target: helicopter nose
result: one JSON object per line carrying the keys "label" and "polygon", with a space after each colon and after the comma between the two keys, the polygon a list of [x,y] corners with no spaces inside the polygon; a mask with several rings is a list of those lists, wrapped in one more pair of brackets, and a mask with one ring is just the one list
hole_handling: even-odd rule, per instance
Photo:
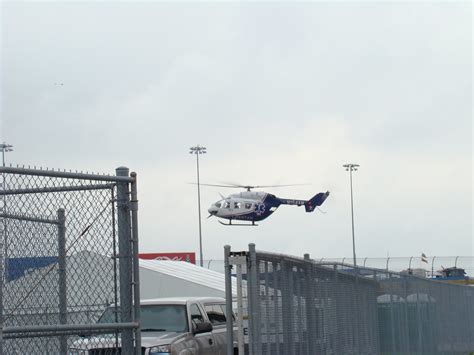
{"label": "helicopter nose", "polygon": [[211,215],[213,215],[217,214],[218,210],[216,207],[213,206],[209,208],[208,211]]}

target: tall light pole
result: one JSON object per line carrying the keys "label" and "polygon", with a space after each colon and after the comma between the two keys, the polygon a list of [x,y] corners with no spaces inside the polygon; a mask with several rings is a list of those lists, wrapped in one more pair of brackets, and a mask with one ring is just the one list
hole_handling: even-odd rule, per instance
{"label": "tall light pole", "polygon": [[0,143],[0,149],[2,152],[2,166],[5,166],[5,152],[9,152],[13,151],[13,146],[4,142],[2,143]]}
{"label": "tall light pole", "polygon": [[199,155],[202,154],[206,154],[206,147],[204,147],[197,145],[198,146],[191,147],[189,153],[191,154],[195,154],[196,156],[197,168],[197,178],[198,200],[198,205],[199,227],[199,238],[200,258],[200,266],[203,267],[203,260],[202,241],[201,220],[200,194],[200,189],[199,168]]}
{"label": "tall light pole", "polygon": [[344,164],[343,167],[347,169],[345,170],[350,172],[350,181],[351,201],[351,206],[352,226],[352,232],[353,252],[353,257],[354,265],[356,268],[356,257],[355,246],[354,225],[354,221],[353,202],[353,198],[352,177],[352,173],[353,171],[357,171],[360,165],[351,163],[349,164]]}

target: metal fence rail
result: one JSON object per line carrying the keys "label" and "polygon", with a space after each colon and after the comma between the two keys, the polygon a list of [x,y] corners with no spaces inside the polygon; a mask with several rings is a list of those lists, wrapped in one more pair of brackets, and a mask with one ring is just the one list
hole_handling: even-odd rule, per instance
{"label": "metal fence rail", "polygon": [[[136,339],[136,353],[141,354],[138,323],[139,309],[133,302],[134,292],[138,292],[138,274],[134,272],[138,253],[135,241],[137,237],[136,229],[131,232],[134,204],[130,199],[130,189],[136,190],[136,178],[128,176],[128,168],[118,168],[116,176],[6,167],[0,167],[3,184],[0,194],[2,205],[0,213],[1,238],[0,259],[2,282],[0,289],[1,316],[0,321],[3,331],[0,341],[0,354],[26,353],[31,354],[66,354],[69,348],[87,349],[85,338],[79,337],[90,329],[97,328],[96,321],[107,306],[116,305],[117,315],[114,324],[106,329],[115,339],[115,348],[120,342],[123,353],[132,353]],[[110,353],[120,353],[120,348]]]}
{"label": "metal fence rail", "polygon": [[[463,268],[468,275],[474,275],[474,256],[434,256],[428,258],[426,263],[421,261],[420,257],[370,257],[357,258],[357,265],[364,267],[389,270],[395,272],[412,271],[419,276],[426,276],[430,277],[437,274],[437,272],[443,269],[443,266],[453,266]],[[224,273],[224,259],[211,259],[209,260],[204,260],[204,267],[219,272]],[[353,264],[352,258],[343,257],[341,258],[326,258],[314,257],[314,260],[322,264],[334,263]]]}
{"label": "metal fence rail", "polygon": [[308,254],[303,258],[285,255],[256,251],[254,245],[250,243],[248,252],[231,252],[229,247],[225,255],[227,261],[232,254],[247,255],[246,275],[248,296],[248,310],[244,317],[248,319],[248,346],[250,354],[412,354],[468,354],[474,350],[474,287],[448,284],[410,275],[369,268],[355,268],[351,265],[336,263],[322,264],[310,259]]}

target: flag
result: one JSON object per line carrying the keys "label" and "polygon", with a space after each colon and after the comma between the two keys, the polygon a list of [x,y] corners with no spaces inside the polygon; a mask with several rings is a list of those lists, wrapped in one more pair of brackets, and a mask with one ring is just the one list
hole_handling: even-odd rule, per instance
{"label": "flag", "polygon": [[427,257],[423,252],[421,255],[421,261],[427,263],[428,263],[428,261]]}

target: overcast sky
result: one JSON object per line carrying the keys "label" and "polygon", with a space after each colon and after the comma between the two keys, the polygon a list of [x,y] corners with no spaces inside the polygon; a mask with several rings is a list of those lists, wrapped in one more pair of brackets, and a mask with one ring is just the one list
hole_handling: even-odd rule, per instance
{"label": "overcast sky", "polygon": [[214,218],[206,219],[208,206],[225,195],[239,191],[202,187],[204,259],[222,259],[224,244],[243,250],[252,241],[260,250],[318,257],[352,256],[349,175],[341,166],[348,161],[362,165],[354,176],[354,200],[357,257],[440,255],[473,255],[472,116],[472,6],[470,2],[265,2],[63,2],[2,2],[1,139],[14,145],[14,152],[8,154],[6,161],[21,164],[112,173],[122,164],[139,173],[140,245],[143,252],[198,251],[197,187],[187,184],[196,180],[196,160],[187,152],[192,145],[203,144],[209,151],[201,160],[201,182],[214,183],[230,181],[245,184],[268,184],[308,183],[312,185],[267,190],[281,197],[307,199],[319,192],[328,190],[332,193],[322,208],[323,212],[307,213],[301,208],[283,205],[257,228],[232,228],[221,226]]}

